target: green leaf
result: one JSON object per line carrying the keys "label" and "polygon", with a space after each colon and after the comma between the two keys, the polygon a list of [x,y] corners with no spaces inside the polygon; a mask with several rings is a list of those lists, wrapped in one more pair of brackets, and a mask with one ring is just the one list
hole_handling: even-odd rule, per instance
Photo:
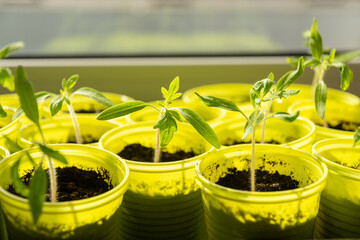
{"label": "green leaf", "polygon": [[54,116],[61,110],[64,100],[64,97],[61,95],[57,95],[52,101],[50,105],[50,107],[51,115]]}
{"label": "green leaf", "polygon": [[315,104],[316,110],[318,114],[321,119],[324,119],[326,107],[327,92],[327,88],[326,84],[322,81],[320,81],[317,85],[315,91]]}
{"label": "green leaf", "polygon": [[241,112],[241,111],[237,106],[236,104],[229,100],[212,96],[206,96],[204,97],[199,94],[196,91],[195,93],[201,100],[206,106],[211,107],[215,107],[223,109],[230,111]]}
{"label": "green leaf", "polygon": [[64,164],[67,164],[67,161],[65,157],[58,151],[52,149],[44,145],[40,144],[38,144],[42,152],[46,155],[50,157],[59,161]]}
{"label": "green leaf", "polygon": [[16,192],[25,197],[29,197],[30,191],[28,187],[20,180],[19,174],[18,172],[20,164],[20,159],[15,162],[15,163],[11,168],[11,176],[15,190],[16,190]]}
{"label": "green leaf", "polygon": [[177,108],[177,109],[180,113],[196,130],[201,136],[213,146],[216,148],[220,148],[220,143],[218,138],[212,128],[208,125],[204,119],[192,110],[191,109],[183,108]]}
{"label": "green leaf", "polygon": [[[35,94],[35,96],[37,103],[41,102],[41,101],[46,99],[52,96],[54,96],[54,94],[48,92],[42,91],[43,92],[39,92]],[[19,106],[15,113],[14,114],[12,118],[12,120],[14,120],[20,116],[23,112],[22,106]]]}
{"label": "green leaf", "polygon": [[299,111],[294,114],[290,114],[286,112],[279,112],[274,114],[267,117],[265,118],[270,118],[272,117],[280,119],[287,122],[292,122],[296,120],[300,113]]}
{"label": "green leaf", "polygon": [[310,32],[310,37],[309,42],[311,53],[314,58],[318,60],[322,60],[321,59],[323,52],[322,44],[322,40],[321,36],[317,30],[317,22],[315,18]]}
{"label": "green leaf", "polygon": [[3,108],[1,104],[0,105],[0,117],[3,118],[7,117],[7,114]]}
{"label": "green leaf", "polygon": [[334,49],[332,49],[329,55],[328,62],[331,64],[334,60],[336,51],[335,47]]}
{"label": "green leaf", "polygon": [[147,106],[151,106],[150,104],[142,102],[143,101],[132,101],[130,102],[126,102],[121,104],[115,105],[107,109],[100,113],[97,117],[98,120],[107,120],[116,118],[121,117],[140,110]]}
{"label": "green leaf", "polygon": [[320,61],[316,59],[312,59],[305,61],[304,64],[305,67],[309,67],[310,65],[311,69],[312,69],[316,67],[317,66],[321,65],[321,61]]}
{"label": "green leaf", "polygon": [[12,74],[10,69],[8,68],[0,67],[0,84],[4,87],[8,89],[10,91],[14,91],[15,86],[14,85],[14,78]]}
{"label": "green leaf", "polygon": [[74,94],[77,94],[88,97],[103,105],[107,107],[110,107],[114,105],[112,102],[101,93],[98,91],[94,89],[86,87],[84,87],[74,91],[73,95]]}
{"label": "green leaf", "polygon": [[340,70],[341,78],[341,88],[343,91],[347,90],[350,84],[353,80],[353,73],[348,66],[342,63],[332,63],[331,65],[336,67]]}
{"label": "green leaf", "polygon": [[66,89],[66,80],[64,77],[62,80],[62,88],[65,89]]}
{"label": "green leaf", "polygon": [[30,187],[29,200],[30,208],[32,215],[34,223],[37,224],[39,218],[42,212],[43,204],[47,190],[47,179],[45,171],[39,166],[35,171],[33,176],[30,181]]}
{"label": "green leaf", "polygon": [[355,147],[355,146],[360,144],[360,128],[358,128],[355,133],[354,136],[354,142],[353,147]]}
{"label": "green leaf", "polygon": [[183,94],[181,93],[177,93],[173,94],[171,98],[168,100],[174,100],[178,98]]}
{"label": "green leaf", "polygon": [[304,65],[304,59],[301,57],[298,62],[297,69],[293,71],[290,71],[282,76],[279,80],[276,85],[276,91],[280,91],[287,88],[293,84],[302,74],[304,70],[305,66]]}
{"label": "green leaf", "polygon": [[9,44],[0,50],[0,59],[3,59],[8,57],[14,53],[15,52],[24,47],[24,43],[22,42],[14,42]]}
{"label": "green leaf", "polygon": [[297,95],[300,91],[301,90],[297,90],[289,89],[287,90],[282,90],[276,93],[277,94],[277,98],[278,96],[281,100],[281,98],[285,98],[285,99],[291,96]]}
{"label": "green leaf", "polygon": [[72,76],[66,81],[65,85],[64,90],[67,91],[71,90],[72,88],[77,82],[79,76],[78,75],[74,75]]}
{"label": "green leaf", "polygon": [[27,80],[27,76],[25,71],[22,66],[18,66],[15,81],[16,91],[19,97],[20,103],[27,117],[38,126],[40,126],[39,123],[39,113],[37,104],[34,92],[31,83]]}
{"label": "green leaf", "polygon": [[1,201],[0,204],[0,239],[4,240],[8,240],[8,236],[6,226],[3,212],[1,206]]}
{"label": "green leaf", "polygon": [[267,78],[274,81],[274,74],[271,72],[268,76]]}
{"label": "green leaf", "polygon": [[259,106],[261,102],[261,99],[265,97],[271,89],[272,87],[275,83],[274,81],[268,78],[261,80],[256,82],[252,87],[250,91],[250,100],[254,108],[256,108],[256,106]]}
{"label": "green leaf", "polygon": [[169,94],[166,88],[162,87],[161,90],[161,91],[163,95],[164,99],[168,99],[168,96]]}
{"label": "green leaf", "polygon": [[[249,117],[249,119],[254,126],[254,128],[257,128],[258,124],[264,119],[264,114],[262,110],[260,110],[257,115],[256,124],[255,124],[254,124],[255,112],[255,110]],[[253,128],[249,122],[246,122],[244,129],[244,134],[242,138],[243,140],[253,132]]]}
{"label": "green leaf", "polygon": [[334,61],[334,62],[338,62],[345,63],[349,62],[355,59],[360,56],[360,50],[356,51],[354,51],[338,54],[335,56]]}
{"label": "green leaf", "polygon": [[297,67],[298,63],[298,61],[300,57],[287,57],[286,59],[289,64],[294,67]]}
{"label": "green leaf", "polygon": [[181,116],[180,115],[177,111],[170,109],[168,109],[168,110],[174,118],[180,122],[182,122]]}
{"label": "green leaf", "polygon": [[[24,149],[20,147],[16,141],[15,142],[12,140],[6,135],[4,135],[4,137],[6,140],[6,144],[11,147],[9,148],[14,150],[14,152],[17,152],[22,150]],[[28,159],[32,160],[31,157]]]}
{"label": "green leaf", "polygon": [[172,139],[174,135],[177,130],[177,125],[175,120],[170,112],[166,110],[164,114],[162,114],[153,128],[155,129],[159,129],[160,131],[160,139],[161,147],[167,146],[170,142]]}
{"label": "green leaf", "polygon": [[169,97],[172,97],[179,89],[179,77],[177,77],[170,83],[169,90]]}

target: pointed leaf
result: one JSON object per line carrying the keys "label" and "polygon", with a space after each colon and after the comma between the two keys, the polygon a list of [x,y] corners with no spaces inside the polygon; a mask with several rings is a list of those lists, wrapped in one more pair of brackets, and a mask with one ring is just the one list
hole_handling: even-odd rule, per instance
{"label": "pointed leaf", "polygon": [[334,62],[338,62],[345,63],[349,62],[355,59],[360,56],[360,50],[356,51],[354,51],[338,54],[335,56],[334,61]]}
{"label": "pointed leaf", "polygon": [[6,68],[0,67],[0,84],[4,87],[8,89],[10,91],[14,91],[15,86],[14,83],[14,78],[12,74],[10,69],[8,68]]}
{"label": "pointed leaf", "polygon": [[140,110],[147,106],[151,106],[150,104],[142,102],[143,101],[132,101],[130,102],[126,102],[121,104],[115,105],[107,109],[100,113],[97,117],[98,120],[107,120],[116,118],[121,117]]}
{"label": "pointed leaf", "polygon": [[174,118],[180,122],[182,122],[181,116],[180,115],[177,111],[170,109],[168,109],[168,110]]}
{"label": "pointed leaf", "polygon": [[66,80],[64,77],[62,80],[62,88],[65,89],[66,89]]}
{"label": "pointed leaf", "polygon": [[282,90],[276,93],[277,95],[277,97],[281,98],[279,99],[283,98],[287,98],[291,96],[297,95],[300,91],[301,90],[297,90],[290,89],[286,90]]}
{"label": "pointed leaf", "polygon": [[69,91],[67,90],[71,90],[74,85],[75,85],[77,81],[79,76],[78,75],[74,75],[72,76],[66,81],[64,90]]}
{"label": "pointed leaf", "polygon": [[321,63],[322,62],[316,59],[311,59],[304,62],[304,64],[305,67],[311,67],[312,69],[317,66],[319,66]]}
{"label": "pointed leaf", "polygon": [[170,97],[174,94],[179,90],[179,77],[177,77],[170,83],[169,90],[169,97]]}
{"label": "pointed leaf", "polygon": [[342,63],[332,63],[331,65],[336,67],[340,70],[341,76],[341,88],[343,91],[347,90],[350,84],[353,80],[353,73],[348,66]]}
{"label": "pointed leaf", "polygon": [[269,116],[266,118],[270,118],[272,117],[280,119],[287,122],[292,122],[296,120],[299,115],[300,112],[299,111],[294,114],[290,114],[286,112],[279,112]]}
{"label": "pointed leaf", "polygon": [[[264,119],[264,114],[262,110],[260,110],[257,115],[256,124],[254,124],[255,112],[255,110],[249,117],[249,119],[254,126],[256,128],[260,122]],[[246,122],[244,129],[244,134],[242,138],[243,140],[253,132],[253,128],[249,122]]]}
{"label": "pointed leaf", "polygon": [[321,119],[324,119],[326,107],[327,92],[327,88],[326,84],[322,81],[320,81],[317,85],[315,91],[315,104],[316,110],[318,114]]}
{"label": "pointed leaf", "polygon": [[267,78],[274,81],[274,74],[271,72],[268,76]]}
{"label": "pointed leaf", "polygon": [[54,116],[61,110],[64,100],[64,97],[61,95],[57,95],[52,101],[50,105],[50,107],[51,115]]}
{"label": "pointed leaf", "polygon": [[161,91],[163,95],[164,99],[168,99],[168,93],[167,88],[166,90],[163,86],[161,89]]}
{"label": "pointed leaf", "polygon": [[27,117],[38,126],[39,126],[39,113],[37,104],[34,92],[31,83],[27,80],[27,76],[25,71],[22,66],[18,66],[15,81],[16,91],[19,97],[20,103]]}
{"label": "pointed leaf", "polygon": [[310,38],[309,43],[312,56],[316,59],[319,60],[321,59],[323,52],[322,44],[322,40],[321,36],[317,30],[317,22],[315,18],[310,32]]}
{"label": "pointed leaf", "polygon": [[293,71],[290,71],[282,76],[279,80],[276,85],[276,91],[280,91],[287,88],[293,84],[302,74],[304,70],[305,66],[304,65],[304,60],[301,56],[301,58],[299,58],[297,69]]}
{"label": "pointed leaf", "polygon": [[205,105],[211,107],[215,107],[223,109],[230,111],[241,112],[241,111],[237,106],[236,104],[229,100],[212,96],[206,96],[204,97],[199,94],[195,92],[195,93],[202,101]]}
{"label": "pointed leaf", "polygon": [[64,164],[67,164],[67,161],[65,157],[58,151],[52,149],[44,145],[40,144],[38,144],[42,152],[46,155],[50,157],[59,161]]}
{"label": "pointed leaf", "polygon": [[17,160],[13,166],[11,168],[11,176],[15,190],[16,190],[16,192],[25,197],[29,197],[29,193],[30,193],[29,189],[20,179],[19,172],[18,174],[20,164],[20,160]]}
{"label": "pointed leaf", "polygon": [[110,100],[103,95],[103,94],[96,90],[91,88],[85,87],[84,87],[75,91],[73,94],[77,94],[88,97],[103,105],[107,107],[110,107],[114,105],[111,100]]}
{"label": "pointed leaf", "polygon": [[355,147],[355,146],[360,144],[360,128],[358,128],[355,133],[354,136],[354,142],[353,147]]}
{"label": "pointed leaf", "polygon": [[8,57],[14,53],[15,52],[24,47],[24,43],[22,42],[14,42],[9,44],[0,50],[0,59],[3,59]]}
{"label": "pointed leaf", "polygon": [[336,50],[335,48],[331,50],[329,56],[328,61],[330,64],[334,61]]}
{"label": "pointed leaf", "polygon": [[7,117],[7,114],[3,108],[1,104],[0,105],[0,117],[3,118]]}
{"label": "pointed leaf", "polygon": [[180,113],[197,131],[201,136],[213,146],[216,148],[220,148],[220,143],[218,138],[212,128],[208,125],[204,119],[192,110],[191,109],[183,108],[177,108],[177,109]]}
{"label": "pointed leaf", "polygon": [[47,190],[47,179],[45,171],[39,166],[35,171],[33,176],[30,181],[30,187],[29,200],[30,208],[32,215],[34,223],[37,224],[39,218],[42,212],[43,204]]}
{"label": "pointed leaf", "polygon": [[170,100],[174,100],[178,98],[183,94],[181,93],[176,93],[174,94],[173,94],[171,98],[170,99]]}
{"label": "pointed leaf", "polygon": [[175,120],[172,116],[170,112],[166,110],[164,114],[161,115],[161,116],[153,128],[155,129],[159,129],[160,131],[160,139],[161,147],[163,147],[167,146],[170,142],[172,140],[173,136],[177,130],[177,125]]}

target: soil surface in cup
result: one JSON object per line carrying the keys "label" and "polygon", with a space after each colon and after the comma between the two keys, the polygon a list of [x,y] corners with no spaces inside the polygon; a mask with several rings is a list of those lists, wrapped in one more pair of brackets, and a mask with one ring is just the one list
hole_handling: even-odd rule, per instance
{"label": "soil surface in cup", "polygon": [[[82,140],[82,144],[86,144],[97,143],[99,140],[99,138],[97,138],[89,134],[85,135],[81,135]],[[70,135],[67,140],[67,143],[77,143],[76,140],[76,139],[75,135]]]}
{"label": "soil surface in cup", "polygon": [[[105,109],[99,109],[91,108],[89,109],[81,109],[75,110],[76,113],[87,114],[91,114],[100,113]],[[64,111],[64,112],[69,113],[68,111]]]}
{"label": "soil surface in cup", "polygon": [[[351,132],[355,131],[360,127],[360,123],[358,122],[342,121],[338,121],[330,122],[329,120],[328,124],[328,128],[345,131],[351,131]],[[316,125],[320,126],[324,126],[323,125],[322,123],[316,123]]]}
{"label": "soil surface in cup", "polygon": [[[58,193],[57,197],[59,202],[79,200],[88,198],[93,197],[106,192],[112,189],[113,185],[111,184],[109,172],[105,169],[101,168],[98,168],[97,171],[90,169],[82,169],[72,166],[73,167],[56,168],[57,177]],[[21,181],[27,185],[29,185],[30,180],[34,173],[34,169],[30,169],[21,177]],[[16,192],[14,187],[11,183],[7,190],[15,195],[22,196]],[[50,194],[49,191],[46,195],[46,201],[50,202]],[[48,174],[48,171],[45,172]],[[48,184],[49,187],[49,181]]]}
{"label": "soil surface in cup", "polygon": [[[228,139],[223,145],[225,146],[229,146],[241,144],[251,144],[251,142],[249,141],[236,140],[232,139]],[[278,145],[282,144],[282,143],[273,139],[272,139],[268,141],[265,141],[266,144],[273,144]],[[256,141],[256,143],[261,143],[258,141]]]}
{"label": "soil surface in cup", "polygon": [[[256,170],[256,182],[255,187],[256,191],[261,192],[279,191],[286,190],[295,189],[299,187],[299,182],[293,179],[289,176],[280,174],[276,171],[275,173],[271,173],[265,170]],[[229,171],[225,176],[220,178],[216,183],[216,184],[234,189],[247,191],[251,191],[250,172],[245,170],[239,171],[235,168],[229,168],[228,171]]]}
{"label": "soil surface in cup", "polygon": [[[153,162],[154,154],[154,148],[145,147],[140,144],[129,144],[120,152],[117,154],[121,157],[125,159],[130,160],[142,162]],[[181,150],[173,153],[170,153],[165,151],[161,151],[161,157],[160,162],[169,162],[181,160],[193,157],[197,155],[193,152],[186,152]]]}

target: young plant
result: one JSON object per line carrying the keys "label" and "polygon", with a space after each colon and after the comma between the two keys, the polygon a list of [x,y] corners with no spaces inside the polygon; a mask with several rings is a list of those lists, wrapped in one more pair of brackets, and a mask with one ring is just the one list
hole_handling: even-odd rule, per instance
{"label": "young plant", "polygon": [[[13,92],[15,87],[14,84],[14,77],[9,67],[0,67],[0,83],[3,87],[8,89],[9,91]],[[3,59],[8,57],[20,49],[23,48],[24,44],[23,42],[15,42],[7,45],[1,49],[0,50],[0,59]],[[0,117],[4,118],[5,116],[6,118],[7,114],[4,110],[1,104],[0,105]]]}
{"label": "young plant", "polygon": [[216,135],[212,129],[205,121],[205,120],[192,110],[187,108],[177,108],[179,107],[170,108],[171,102],[181,96],[181,93],[177,92],[179,88],[179,77],[177,77],[170,83],[169,89],[161,88],[164,99],[165,100],[157,102],[158,106],[156,106],[140,101],[133,101],[115,105],[105,110],[98,115],[97,119],[102,120],[107,120],[121,117],[140,110],[146,107],[150,107],[159,113],[159,117],[153,128],[157,129],[156,134],[156,145],[155,149],[154,162],[160,162],[160,148],[168,145],[172,139],[177,130],[177,125],[176,121],[182,121],[181,116],[194,127],[201,136],[212,145],[217,148],[220,148],[220,144]]}
{"label": "young plant", "polygon": [[[31,83],[28,81],[26,73],[21,65],[17,69],[15,80],[16,91],[18,95],[23,111],[28,118],[30,120],[35,124],[42,137],[41,143],[35,143],[43,153],[40,163],[36,166],[30,155],[27,151],[25,153],[32,163],[34,164],[35,170],[28,187],[20,180],[18,171],[20,164],[20,159],[12,166],[12,176],[14,187],[18,193],[29,199],[30,208],[35,225],[36,224],[42,212],[43,203],[48,187],[48,183],[45,171],[42,168],[45,156],[47,160],[49,170],[50,186],[50,198],[52,203],[57,202],[57,185],[55,168],[52,159],[54,159],[66,165],[67,161],[64,156],[57,151],[53,150],[47,146],[41,127],[39,113],[35,95]],[[7,139],[14,148],[16,144]],[[19,147],[17,150],[21,150]]]}
{"label": "young plant", "polygon": [[197,93],[195,93],[202,101],[206,106],[221,108],[230,111],[238,112],[247,120],[244,129],[244,134],[242,138],[243,140],[252,133],[251,150],[251,161],[250,165],[251,187],[251,191],[255,191],[255,154],[256,132],[257,129],[266,119],[274,117],[289,122],[295,121],[299,114],[299,112],[293,115],[283,112],[279,112],[268,116],[264,113],[268,110],[263,111],[262,104],[280,98],[286,98],[290,96],[295,95],[300,91],[298,90],[286,90],[301,74],[303,70],[303,59],[299,59],[298,70],[286,73],[276,84],[275,90],[271,88],[275,85],[274,76],[272,73],[266,78],[255,83],[250,90],[250,99],[254,110],[249,117],[242,112],[234,102],[224,99],[212,96],[202,96]]}
{"label": "young plant", "polygon": [[51,102],[50,107],[51,115],[54,116],[60,111],[65,101],[67,107],[74,127],[76,140],[77,144],[82,144],[82,139],[81,137],[79,124],[77,120],[75,111],[71,103],[71,98],[76,94],[88,97],[107,107],[113,106],[113,103],[102,94],[96,90],[91,88],[85,87],[80,88],[74,91],[73,88],[76,83],[78,79],[78,75],[74,75],[66,80],[65,77],[62,81],[62,89],[60,89],[60,94],[55,96]]}
{"label": "young plant", "polygon": [[[312,58],[305,61],[305,66],[310,68],[314,70],[314,73],[312,85],[312,96],[314,97],[316,110],[320,118],[323,119],[324,127],[327,127],[327,124],[325,116],[327,93],[327,87],[324,81],[325,74],[328,69],[332,67],[336,67],[340,70],[341,80],[341,85],[340,83],[341,90],[346,91],[353,79],[353,73],[350,69],[345,63],[354,59],[360,55],[360,51],[350,52],[336,55],[336,49],[334,48],[328,53],[323,50],[322,38],[320,34],[317,29],[317,22],[315,18],[312,25],[310,30],[304,32],[303,34],[307,41],[305,45],[309,47]],[[288,58],[289,63],[293,65],[295,60]]]}

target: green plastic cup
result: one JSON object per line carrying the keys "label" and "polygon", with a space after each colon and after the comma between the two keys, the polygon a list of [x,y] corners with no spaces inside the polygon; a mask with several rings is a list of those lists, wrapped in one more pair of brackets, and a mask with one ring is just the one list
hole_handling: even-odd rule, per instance
{"label": "green plastic cup", "polygon": [[[178,130],[171,142],[165,149],[169,152],[175,152],[179,150],[188,151],[192,150],[199,155],[195,157],[179,161],[154,163],[125,160],[130,170],[129,190],[125,194],[122,209],[121,223],[120,226],[122,239],[162,239],[166,240],[185,239],[206,239],[205,234],[203,210],[199,188],[195,182],[195,164],[206,155],[207,151],[211,148],[209,144],[203,140],[189,124],[178,124]],[[127,144],[139,143],[150,148],[155,146],[156,132],[153,128],[154,122],[144,122],[117,128],[104,135],[99,142],[99,146],[112,152],[119,153]]]}
{"label": "green plastic cup", "polygon": [[313,152],[316,157],[327,165],[329,173],[326,187],[321,195],[320,208],[315,230],[317,238],[343,238],[360,239],[360,146],[352,147],[354,139],[328,139],[316,143],[313,147]]}
{"label": "green plastic cup", "polygon": [[215,184],[219,178],[225,175],[230,169],[235,167],[239,170],[249,170],[251,149],[251,145],[237,145],[214,151],[205,156],[196,167],[196,179],[201,189],[208,235],[210,240],[217,239],[225,240],[246,239],[312,239],[316,216],[318,212],[320,195],[325,186],[327,174],[327,167],[309,153],[283,146],[261,145],[256,145],[256,169],[266,170],[273,173],[277,171],[281,174],[287,175],[300,182],[300,187],[296,189],[273,192],[255,192],[236,190]]}
{"label": "green plastic cup", "polygon": [[[118,226],[120,211],[120,207],[123,197],[128,185],[129,170],[124,161],[114,154],[105,150],[89,146],[72,144],[59,144],[55,145],[49,145],[52,149],[60,151],[66,158],[68,162],[68,166],[74,166],[97,170],[99,168],[103,168],[109,171],[111,182],[114,188],[102,194],[91,198],[73,201],[53,203],[46,202],[43,207],[42,214],[39,219],[37,225],[34,225],[32,217],[27,199],[12,194],[5,190],[12,182],[11,169],[17,160],[21,159],[19,170],[20,177],[26,170],[34,168],[31,162],[24,153],[25,150],[16,153],[4,159],[0,163],[0,199],[10,240],[17,240],[21,239],[32,240],[54,239],[79,240],[117,239],[119,232]],[[42,155],[38,148],[33,148],[28,151],[36,163],[39,163]],[[56,166],[64,167],[65,165],[55,161]],[[47,168],[46,161],[43,168]]]}

